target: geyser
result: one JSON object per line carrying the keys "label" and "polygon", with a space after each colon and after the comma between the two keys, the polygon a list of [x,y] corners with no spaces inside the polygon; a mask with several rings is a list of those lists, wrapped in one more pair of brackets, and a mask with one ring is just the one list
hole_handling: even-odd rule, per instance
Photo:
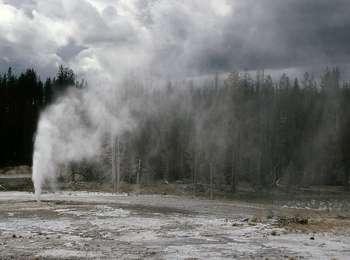
{"label": "geyser", "polygon": [[[81,90],[71,88],[63,97],[59,99],[42,114],[39,121],[35,142],[33,160],[33,169],[32,178],[34,185],[36,199],[39,199],[43,186],[46,185],[53,189],[58,174],[65,164],[72,162],[78,162],[84,159],[94,159],[100,155],[102,151],[102,140],[104,136],[118,135],[133,126],[132,120],[130,118],[127,107],[114,95],[105,95],[103,91],[99,94],[89,89]],[[114,103],[108,102],[111,97],[113,97]]]}
{"label": "geyser", "polygon": [[[105,3],[94,1],[64,1],[64,9],[58,9],[53,16],[51,9],[46,9],[44,5],[40,5],[45,14],[44,18],[51,22],[49,27],[50,47],[54,52],[50,57],[59,58],[55,49],[60,49],[65,55],[65,62],[87,80],[89,87],[85,90],[72,89],[66,93],[45,111],[41,115],[36,135],[33,159],[33,179],[36,197],[39,198],[44,183],[53,186],[58,173],[67,163],[93,158],[101,154],[102,139],[108,136],[118,136],[134,124],[128,112],[131,104],[124,104],[119,89],[129,87],[122,82],[127,79],[148,81],[145,86],[150,87],[156,80],[163,81],[175,78],[182,79],[189,75],[194,76],[204,72],[212,72],[209,66],[214,49],[214,54],[228,45],[223,33],[231,17],[231,4],[225,0],[196,1],[147,1],[129,0],[127,1],[110,1]],[[70,42],[77,44],[79,53],[71,58],[63,47]],[[69,23],[60,23],[60,17],[69,17]],[[56,36],[57,45],[52,45],[52,35]],[[35,12],[34,18],[42,17]],[[56,65],[64,60],[55,60]],[[143,103],[139,99],[135,103]],[[219,54],[223,57],[226,52]],[[66,16],[61,13],[68,12]],[[91,20],[86,20],[89,16]]]}

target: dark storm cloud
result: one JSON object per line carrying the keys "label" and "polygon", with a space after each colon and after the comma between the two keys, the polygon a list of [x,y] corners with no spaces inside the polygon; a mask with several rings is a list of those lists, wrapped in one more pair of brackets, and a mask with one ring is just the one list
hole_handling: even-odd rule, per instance
{"label": "dark storm cloud", "polygon": [[264,1],[242,1],[236,2],[234,13],[226,21],[221,42],[217,42],[216,48],[204,46],[201,52],[197,53],[198,66],[204,70],[227,70],[231,68],[242,69],[278,68],[309,65],[322,63],[327,64],[340,64],[349,62],[350,54],[350,2],[346,0],[327,1],[323,0],[292,0],[280,1],[266,0]]}

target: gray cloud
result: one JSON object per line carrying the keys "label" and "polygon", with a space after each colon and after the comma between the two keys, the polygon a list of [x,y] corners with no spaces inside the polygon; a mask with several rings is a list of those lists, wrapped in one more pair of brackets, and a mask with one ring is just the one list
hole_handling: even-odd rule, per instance
{"label": "gray cloud", "polygon": [[86,48],[86,47],[78,45],[73,41],[70,41],[68,44],[62,47],[58,48],[57,52],[58,56],[62,58],[63,61],[68,62],[71,58],[76,56],[77,55]]}
{"label": "gray cloud", "polygon": [[203,51],[196,55],[203,58],[198,65],[205,67],[202,69],[211,69],[213,64],[224,70],[231,67],[240,69],[273,68],[278,68],[300,66],[306,66],[314,64],[332,64],[348,62],[350,55],[350,37],[349,33],[350,29],[350,2],[341,0],[337,1],[312,0],[300,1],[289,0],[285,1],[274,1],[270,0],[260,1],[248,1],[237,3],[235,13],[225,22],[224,35],[221,42],[216,42],[215,51],[211,51],[208,46],[204,46]]}
{"label": "gray cloud", "polygon": [[266,0],[262,1],[244,0],[192,0],[154,0],[150,1],[134,0],[127,1],[85,0],[70,1],[66,0],[47,0],[0,1],[0,53],[2,57],[0,64],[35,64],[47,73],[53,72],[59,63],[67,63],[82,74],[92,71],[101,73],[103,78],[111,80],[114,76],[141,67],[162,76],[204,74],[235,69],[274,69],[308,67],[315,65],[348,65],[350,56],[350,4],[348,0],[286,0],[282,1]]}

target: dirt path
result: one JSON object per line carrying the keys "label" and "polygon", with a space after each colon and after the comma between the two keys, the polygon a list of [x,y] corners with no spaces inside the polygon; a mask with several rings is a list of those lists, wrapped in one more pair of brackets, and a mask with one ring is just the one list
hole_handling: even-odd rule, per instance
{"label": "dirt path", "polygon": [[[99,193],[67,192],[45,195],[40,203],[33,201],[33,195],[28,193],[10,192],[2,192],[0,196],[0,258],[27,259],[35,258],[70,259],[102,258],[135,259],[143,258],[154,259],[206,259],[259,258],[279,259],[283,258],[338,259],[350,259],[350,236],[348,230],[349,223],[347,218],[340,219],[330,213],[318,211],[300,210],[285,208],[281,210],[272,207],[242,203],[233,203],[192,199],[184,197],[152,195],[132,196]],[[282,227],[276,225],[279,215],[294,215],[311,217],[314,221],[306,225],[292,224]]]}

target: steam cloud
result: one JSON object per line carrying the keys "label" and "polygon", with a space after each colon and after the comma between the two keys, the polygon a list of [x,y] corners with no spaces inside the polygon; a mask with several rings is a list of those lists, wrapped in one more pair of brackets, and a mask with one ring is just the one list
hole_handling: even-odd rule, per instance
{"label": "steam cloud", "polygon": [[228,71],[235,69],[280,68],[307,66],[317,64],[343,63],[350,58],[349,48],[350,38],[347,33],[350,29],[349,4],[347,0],[309,0],[305,1],[293,0],[282,1],[222,0],[151,0],[147,1],[139,0],[49,0],[0,0],[0,54],[0,66],[15,65],[20,68],[28,66],[28,61],[44,75],[52,75],[60,63],[68,65],[89,82],[89,89],[82,93],[78,90],[70,91],[41,115],[36,138],[33,165],[33,178],[37,195],[40,195],[42,185],[45,180],[54,180],[57,169],[61,163],[94,157],[100,153],[101,139],[106,134],[118,134],[133,126],[128,115],[128,105],[122,102],[118,91],[123,85],[124,79],[131,74],[140,79],[148,78],[165,79]]}
{"label": "steam cloud", "polygon": [[[189,54],[185,50],[192,52],[192,43],[181,42],[177,37],[184,37],[184,42],[188,34],[203,30],[205,25],[200,23],[208,12],[201,8],[201,11],[194,12],[196,6],[200,7],[200,1],[194,1],[192,5],[188,5],[184,1],[180,1],[176,4],[155,1],[144,4],[138,1],[127,2],[117,1],[117,7],[108,6],[99,11],[104,14],[106,21],[98,15],[98,4],[95,10],[89,2],[80,2],[79,9],[85,9],[84,15],[89,14],[96,18],[88,30],[96,31],[101,28],[112,33],[108,35],[102,31],[97,34],[88,31],[82,35],[84,43],[94,43],[88,48],[74,46],[79,52],[70,64],[82,75],[96,75],[88,78],[90,87],[85,91],[71,90],[43,113],[38,126],[33,161],[33,179],[36,197],[39,198],[43,184],[47,182],[54,183],[59,168],[62,164],[96,157],[101,153],[102,140],[106,136],[117,136],[134,125],[128,114],[128,105],[120,99],[120,91],[124,86],[124,79],[131,74],[138,79],[152,78],[156,81],[163,77],[183,75]],[[209,10],[210,15],[218,26],[222,27],[220,18],[231,13],[231,7],[224,1],[220,1],[220,6],[213,5]],[[196,23],[192,24],[184,20],[191,15],[200,16]],[[63,1],[69,9],[77,10],[78,6]],[[106,44],[104,37],[110,37],[113,44]],[[160,53],[169,53],[169,58],[161,58]],[[111,16],[118,17],[107,24],[106,22]],[[169,17],[174,14],[173,8],[177,8],[177,16]],[[69,45],[76,44],[77,40],[70,40]],[[174,24],[182,26],[177,28],[169,28]],[[148,10],[146,14],[141,14],[140,10]],[[198,40],[207,35],[203,33]],[[68,50],[60,49],[63,54]],[[93,28],[98,24],[100,28]],[[177,58],[174,54],[182,56]],[[172,55],[169,50],[174,50]],[[110,28],[115,28],[115,32]],[[172,61],[174,65],[170,67]]]}
{"label": "steam cloud", "polygon": [[[122,102],[118,102],[118,98],[112,95],[107,99],[105,95],[100,95],[92,89],[88,91],[80,92],[82,90],[71,89],[66,95],[45,111],[41,116],[38,127],[34,150],[33,163],[33,182],[37,199],[39,198],[43,183],[48,182],[54,186],[56,176],[61,165],[68,162],[78,162],[83,159],[91,159],[100,154],[101,150],[102,138],[107,135],[111,135],[115,136],[132,127],[133,123],[130,121],[126,104],[121,107]],[[119,107],[108,102],[113,100],[114,97],[115,104],[119,104]]]}

